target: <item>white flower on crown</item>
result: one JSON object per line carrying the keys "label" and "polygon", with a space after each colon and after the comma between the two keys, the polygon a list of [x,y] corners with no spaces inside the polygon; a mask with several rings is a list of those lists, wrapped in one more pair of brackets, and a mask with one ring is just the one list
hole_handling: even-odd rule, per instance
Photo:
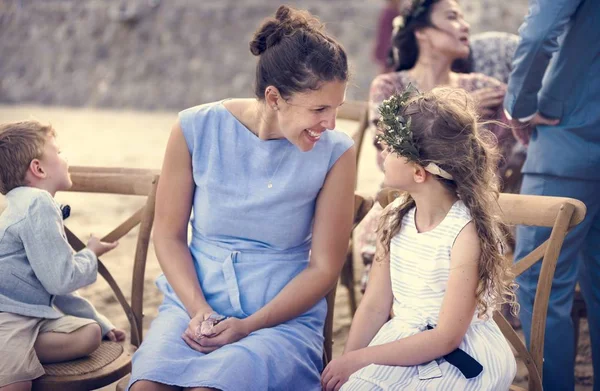
{"label": "white flower on crown", "polygon": [[392,22],[393,28],[392,37],[396,36],[399,31],[400,30],[404,27],[405,23],[404,16],[400,15],[397,15],[393,20],[393,24]]}
{"label": "white flower on crown", "polygon": [[394,30],[397,30],[403,28],[405,23],[404,18],[405,17],[401,15],[397,15],[393,20],[393,26]]}

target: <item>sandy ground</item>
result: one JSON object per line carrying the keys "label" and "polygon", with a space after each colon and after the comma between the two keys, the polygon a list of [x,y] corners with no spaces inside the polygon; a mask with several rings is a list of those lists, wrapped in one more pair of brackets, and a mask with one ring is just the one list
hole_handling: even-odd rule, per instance
{"label": "sandy ground", "polygon": [[[85,165],[148,168],[160,168],[163,155],[170,129],[176,117],[176,112],[137,112],[29,106],[0,106],[0,122],[31,119],[52,123],[59,133],[59,144],[72,165]],[[142,200],[135,197],[58,193],[57,200],[71,205],[72,213],[67,225],[82,238],[91,233],[102,236],[125,219],[141,205]],[[135,230],[121,240],[117,249],[102,258],[126,295],[130,296],[133,255],[135,247]],[[128,329],[127,319],[106,283],[101,278],[95,284],[82,290],[82,294],[90,299],[100,311],[110,318],[117,327]],[[145,313],[144,326],[146,330],[156,315],[161,296],[153,282],[161,271],[151,246],[146,271],[144,305]],[[358,192],[369,196],[375,193],[382,178],[374,163],[375,150],[367,140],[363,149],[359,169]],[[351,323],[346,290],[342,286],[337,292],[334,326],[334,357],[341,354]],[[576,390],[592,390],[592,377],[590,345],[587,322],[583,319],[576,371],[578,383]],[[348,121],[339,121],[339,128],[348,132],[353,132],[358,124]],[[524,366],[520,362],[516,383],[526,387]],[[362,265],[359,261],[355,263],[355,276],[360,276]],[[3,207],[4,201],[0,195],[0,211]],[[113,385],[102,390],[114,389]]]}

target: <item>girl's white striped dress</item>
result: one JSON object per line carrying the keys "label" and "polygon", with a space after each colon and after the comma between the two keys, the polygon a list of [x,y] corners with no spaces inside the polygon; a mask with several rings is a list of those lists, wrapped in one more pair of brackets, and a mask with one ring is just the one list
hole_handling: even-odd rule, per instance
{"label": "girl's white striped dress", "polygon": [[[436,326],[449,274],[451,249],[458,234],[472,218],[468,209],[462,201],[457,201],[442,222],[431,231],[418,233],[414,222],[415,208],[405,214],[400,232],[392,239],[390,253],[391,280],[394,299],[393,304],[394,317],[383,326],[371,342],[370,346],[388,343],[410,336],[426,329],[427,325]],[[344,391],[393,390],[507,390],[512,382],[516,373],[516,361],[509,345],[490,315],[489,321],[474,317],[461,344],[460,348],[476,359],[483,366],[483,370],[476,378],[466,379],[460,371],[442,358],[419,366],[406,367],[396,366],[370,365],[352,374],[347,383],[340,389]]]}

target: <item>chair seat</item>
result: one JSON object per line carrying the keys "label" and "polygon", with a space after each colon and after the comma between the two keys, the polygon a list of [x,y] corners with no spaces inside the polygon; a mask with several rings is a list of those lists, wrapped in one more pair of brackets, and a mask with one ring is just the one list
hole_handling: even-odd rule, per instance
{"label": "chair seat", "polygon": [[98,349],[87,357],[62,363],[44,365],[45,375],[34,381],[33,386],[33,390],[56,390],[66,391],[73,390],[75,391],[99,388],[107,385],[118,380],[131,371],[131,358],[135,350],[133,345],[119,343],[107,341],[103,341]]}
{"label": "chair seat", "polygon": [[123,352],[123,347],[121,344],[113,342],[103,342],[90,356],[75,360],[52,364],[44,365],[44,369],[47,376],[60,376],[83,375],[97,370],[116,360]]}

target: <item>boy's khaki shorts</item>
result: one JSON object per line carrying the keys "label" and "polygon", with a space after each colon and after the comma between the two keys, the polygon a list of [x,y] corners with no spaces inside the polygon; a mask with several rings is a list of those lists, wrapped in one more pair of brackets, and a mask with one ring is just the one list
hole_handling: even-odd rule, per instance
{"label": "boy's khaki shorts", "polygon": [[57,319],[49,319],[29,317],[0,311],[0,387],[17,382],[33,380],[45,374],[43,367],[37,357],[34,347],[38,334],[48,332],[70,333],[86,325],[95,323],[94,320],[68,316],[64,316]]}

